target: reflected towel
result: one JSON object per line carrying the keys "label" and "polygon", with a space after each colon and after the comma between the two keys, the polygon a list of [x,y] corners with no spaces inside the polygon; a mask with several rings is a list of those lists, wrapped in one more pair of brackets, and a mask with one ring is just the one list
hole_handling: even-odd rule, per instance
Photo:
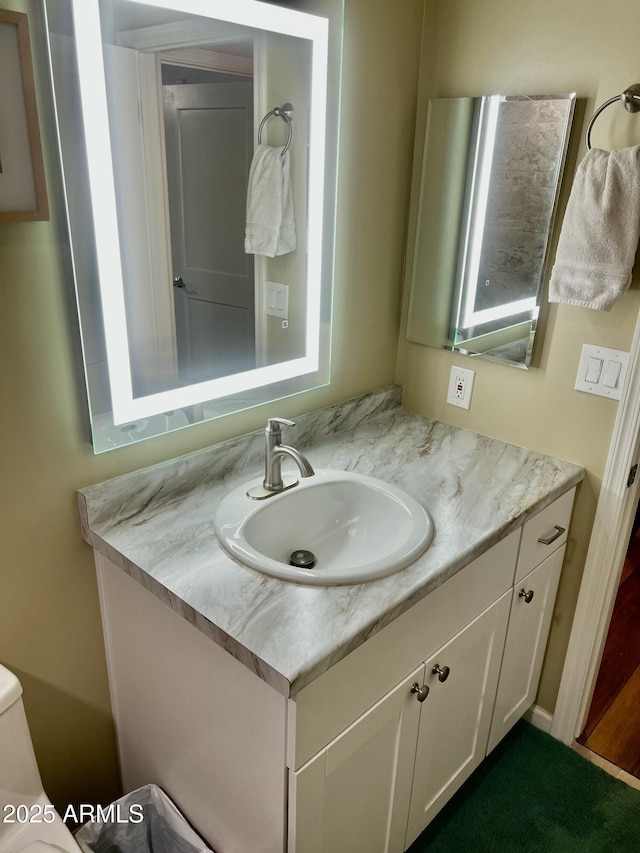
{"label": "reflected towel", "polygon": [[257,254],[273,257],[294,251],[296,247],[296,235],[292,191],[290,177],[290,156],[288,151],[283,155],[283,149],[259,144],[256,150],[250,170],[247,198],[247,208],[245,238],[245,252],[249,254]]}
{"label": "reflected towel", "polygon": [[611,152],[594,149],[589,151],[578,167],[565,214],[549,288],[549,301],[608,311],[629,286],[640,233],[640,145]]}

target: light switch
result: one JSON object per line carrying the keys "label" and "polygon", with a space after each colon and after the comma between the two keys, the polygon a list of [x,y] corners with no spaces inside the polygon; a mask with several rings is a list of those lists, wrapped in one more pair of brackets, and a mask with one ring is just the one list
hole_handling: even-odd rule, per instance
{"label": "light switch", "polygon": [[624,351],[584,343],[574,389],[581,391],[618,400],[620,399],[628,361],[629,353]]}
{"label": "light switch", "polygon": [[268,315],[278,317],[283,320],[288,320],[288,285],[267,281],[265,281],[265,313]]}
{"label": "light switch", "polygon": [[603,384],[610,388],[617,388],[621,370],[621,363],[618,361],[607,361],[606,364],[605,373],[603,379]]}
{"label": "light switch", "polygon": [[586,375],[584,380],[588,383],[598,383],[602,371],[603,359],[592,356],[588,358]]}

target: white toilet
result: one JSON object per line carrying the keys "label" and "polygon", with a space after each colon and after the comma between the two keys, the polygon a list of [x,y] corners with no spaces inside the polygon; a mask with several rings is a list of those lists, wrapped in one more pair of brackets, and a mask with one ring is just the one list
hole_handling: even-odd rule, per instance
{"label": "white toilet", "polygon": [[35,757],[22,701],[22,687],[16,676],[0,664],[0,853],[80,853],[80,849],[52,806],[43,789]]}

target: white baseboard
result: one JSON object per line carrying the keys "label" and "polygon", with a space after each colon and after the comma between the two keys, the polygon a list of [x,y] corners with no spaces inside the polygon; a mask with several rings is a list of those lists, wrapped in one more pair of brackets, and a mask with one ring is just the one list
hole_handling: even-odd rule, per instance
{"label": "white baseboard", "polygon": [[524,715],[524,719],[537,728],[547,733],[550,733],[553,720],[553,715],[537,705],[532,705]]}

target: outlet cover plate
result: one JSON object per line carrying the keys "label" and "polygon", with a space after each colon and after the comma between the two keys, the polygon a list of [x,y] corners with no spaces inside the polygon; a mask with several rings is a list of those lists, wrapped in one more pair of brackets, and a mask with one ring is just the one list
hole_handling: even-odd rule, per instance
{"label": "outlet cover plate", "polygon": [[471,399],[475,375],[475,371],[462,368],[452,365],[447,396],[447,403],[465,409],[470,409]]}

